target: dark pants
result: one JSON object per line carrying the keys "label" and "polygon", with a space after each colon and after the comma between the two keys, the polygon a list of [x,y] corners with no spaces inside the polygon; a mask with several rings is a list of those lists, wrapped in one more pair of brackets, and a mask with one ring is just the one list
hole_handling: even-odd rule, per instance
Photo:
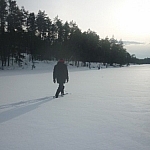
{"label": "dark pants", "polygon": [[57,98],[60,92],[61,92],[62,95],[64,95],[64,83],[59,83],[59,86],[56,92],[55,97]]}

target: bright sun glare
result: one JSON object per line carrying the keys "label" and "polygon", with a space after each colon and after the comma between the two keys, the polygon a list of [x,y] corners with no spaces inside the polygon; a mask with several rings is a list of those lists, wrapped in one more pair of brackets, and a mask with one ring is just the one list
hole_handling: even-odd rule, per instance
{"label": "bright sun glare", "polygon": [[149,17],[150,13],[150,1],[148,0],[128,0],[130,1],[125,1],[125,2],[120,9],[117,16],[118,21],[118,25],[121,30],[125,30],[123,31],[130,34],[133,34],[141,36],[145,35],[145,36],[149,34],[150,32],[150,21]]}

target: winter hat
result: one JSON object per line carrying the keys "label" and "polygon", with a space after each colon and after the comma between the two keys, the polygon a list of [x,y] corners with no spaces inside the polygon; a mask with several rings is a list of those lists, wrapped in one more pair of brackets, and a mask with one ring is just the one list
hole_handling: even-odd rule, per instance
{"label": "winter hat", "polygon": [[62,59],[60,59],[59,62],[64,63],[64,60]]}

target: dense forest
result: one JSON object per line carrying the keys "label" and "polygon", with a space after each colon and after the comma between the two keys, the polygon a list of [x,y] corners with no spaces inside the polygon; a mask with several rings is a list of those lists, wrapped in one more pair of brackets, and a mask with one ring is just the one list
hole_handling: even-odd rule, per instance
{"label": "dense forest", "polygon": [[130,55],[124,47],[122,40],[117,41],[114,37],[110,38],[101,39],[99,35],[95,32],[90,30],[83,32],[74,21],[67,22],[69,21],[63,22],[57,15],[52,21],[44,11],[39,10],[37,15],[36,13],[26,11],[24,7],[19,8],[16,1],[10,0],[0,0],[0,59],[2,66],[6,66],[13,65],[13,63],[19,63],[23,57],[22,53],[29,53],[32,57],[31,61],[38,60],[50,60],[62,58],[69,61],[72,60],[76,62],[82,61],[83,62],[100,62],[107,63],[111,65],[114,63],[120,64],[120,66],[131,63],[150,63],[150,58],[140,60],[135,57],[135,55]]}

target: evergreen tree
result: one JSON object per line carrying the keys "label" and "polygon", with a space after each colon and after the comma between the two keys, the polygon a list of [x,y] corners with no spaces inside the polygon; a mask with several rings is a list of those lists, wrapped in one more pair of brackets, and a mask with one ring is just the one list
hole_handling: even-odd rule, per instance
{"label": "evergreen tree", "polygon": [[7,12],[8,14],[7,9],[7,1],[5,0],[0,0],[0,58],[2,62],[2,69],[4,65],[4,60],[6,64],[6,45],[7,45],[6,41],[7,41],[5,33],[6,26],[6,22]]}
{"label": "evergreen tree", "polygon": [[69,24],[70,31],[69,38],[69,46],[68,53],[70,54],[70,58],[68,59],[71,59],[75,61],[75,65],[77,65],[77,63],[80,59],[80,55],[82,50],[81,48],[82,36],[81,30],[80,30],[75,22],[71,21]]}
{"label": "evergreen tree", "polygon": [[16,3],[16,1],[9,0],[8,3],[9,8],[8,11],[7,23],[8,23],[7,31],[8,31],[10,40],[9,45],[9,52],[8,56],[13,55],[11,56],[16,58],[16,63],[17,61],[20,66],[20,56],[22,55],[20,55],[22,48],[22,39],[23,29],[22,29],[24,21],[24,16],[22,12],[19,8]]}
{"label": "evergreen tree", "polygon": [[47,13],[46,15],[44,10],[43,13],[40,9],[39,11],[36,18],[37,30],[37,34],[40,39],[43,40],[45,39],[45,33],[46,35],[45,26],[45,19],[47,15]]}
{"label": "evergreen tree", "polygon": [[82,38],[83,38],[82,45],[82,51],[83,49],[82,54],[83,63],[84,62],[89,62],[90,65],[90,62],[96,62],[94,61],[98,60],[98,56],[97,53],[96,53],[99,47],[99,36],[94,32],[90,30],[86,31],[88,32],[84,32]]}
{"label": "evergreen tree", "polygon": [[32,56],[32,62],[34,57],[34,56],[36,52],[35,51],[35,47],[36,33],[36,27],[37,29],[36,22],[36,18],[34,13],[30,13],[29,15],[28,13],[27,20],[27,34],[28,32],[27,36],[28,35],[26,40],[28,41],[26,47],[27,45],[28,53],[30,53]]}

